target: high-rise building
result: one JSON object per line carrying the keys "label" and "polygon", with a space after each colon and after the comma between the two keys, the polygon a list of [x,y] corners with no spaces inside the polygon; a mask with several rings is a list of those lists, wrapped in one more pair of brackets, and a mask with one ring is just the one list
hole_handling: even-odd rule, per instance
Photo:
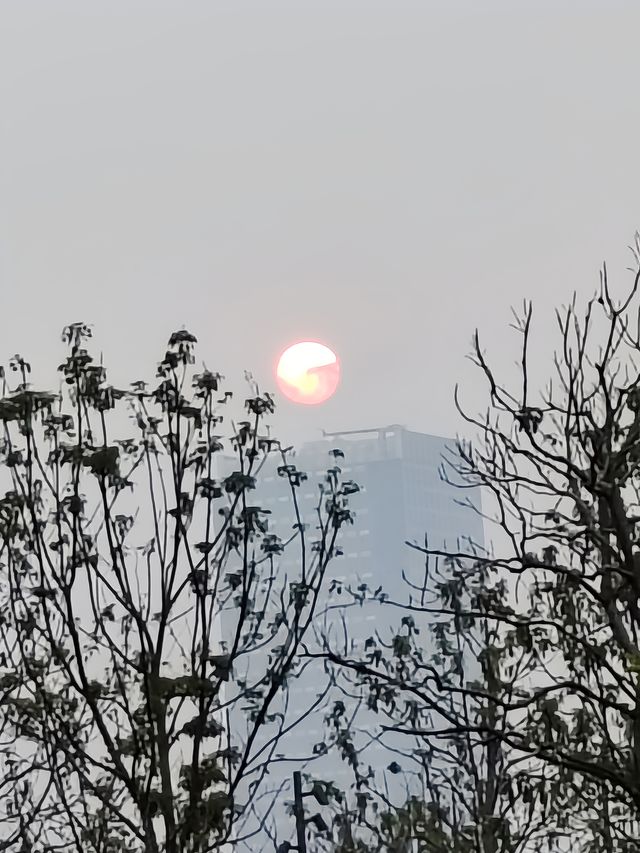
{"label": "high-rise building", "polygon": [[[351,592],[365,585],[370,592],[380,587],[396,600],[405,600],[411,591],[403,578],[419,585],[424,573],[425,556],[405,543],[413,541],[423,545],[426,533],[430,547],[468,550],[483,543],[482,516],[462,503],[469,500],[479,509],[479,495],[476,489],[462,491],[444,481],[441,474],[442,461],[453,441],[412,431],[398,424],[380,428],[328,434],[301,447],[292,462],[309,477],[298,490],[300,513],[312,533],[317,522],[318,488],[330,466],[339,465],[343,479],[353,480],[361,489],[349,499],[356,523],[346,526],[339,536],[343,554],[330,564],[322,599],[318,601],[316,632],[328,637],[335,649],[353,645],[361,651],[367,638],[377,633],[389,636],[394,620],[396,628],[402,614],[376,602],[356,603]],[[271,787],[288,782],[296,768],[346,786],[351,778],[347,765],[334,755],[312,760],[314,746],[324,741],[326,711],[337,695],[329,693],[316,710],[284,736],[275,752],[286,757],[269,772]],[[254,502],[270,511],[269,528],[284,539],[291,535],[294,521],[288,480],[278,475],[276,462],[261,471]],[[322,665],[313,663],[290,687],[287,719],[292,721],[305,714],[324,686]],[[280,807],[274,813],[280,841],[292,836],[294,822]],[[300,551],[284,552],[278,571],[295,573]],[[391,759],[378,744],[380,764],[385,767]],[[291,799],[289,784],[279,800]],[[345,456],[335,459],[330,451],[338,448]],[[426,648],[429,644],[425,621],[422,634]],[[358,703],[346,699],[347,714]]]}

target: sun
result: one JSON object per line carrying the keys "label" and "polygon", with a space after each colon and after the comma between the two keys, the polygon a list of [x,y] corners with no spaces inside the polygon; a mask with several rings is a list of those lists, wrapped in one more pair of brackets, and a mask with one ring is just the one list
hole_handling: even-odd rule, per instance
{"label": "sun", "polygon": [[332,396],[337,388],[340,377],[340,365],[336,354],[328,347],[315,341],[302,341],[289,346],[280,356],[276,369],[276,376],[280,390],[291,401],[308,405],[316,405],[322,403]]}

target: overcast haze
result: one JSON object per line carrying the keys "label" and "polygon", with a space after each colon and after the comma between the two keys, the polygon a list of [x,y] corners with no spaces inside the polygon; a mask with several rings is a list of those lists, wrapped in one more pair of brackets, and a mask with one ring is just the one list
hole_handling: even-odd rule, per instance
{"label": "overcast haze", "polygon": [[331,402],[313,410],[282,403],[279,421],[286,436],[313,437],[318,428],[356,428],[396,421],[418,430],[448,435],[459,426],[452,402],[453,384],[460,379],[472,409],[483,401],[465,357],[476,324],[498,359],[514,359],[516,340],[508,330],[511,305],[533,297],[539,326],[574,288],[590,294],[604,258],[621,286],[627,281],[628,245],[640,223],[640,118],[638,105],[640,6],[631,2],[427,2],[321,1],[128,2],[0,0],[1,175],[0,180],[0,362],[18,350],[31,358],[37,374],[59,361],[61,325],[80,319],[94,324],[96,339],[119,381],[150,375],[170,331],[184,325],[199,336],[201,357],[241,388],[243,369],[251,369],[265,388],[273,388],[272,365],[283,345],[309,336],[330,344],[342,358],[344,384]]}

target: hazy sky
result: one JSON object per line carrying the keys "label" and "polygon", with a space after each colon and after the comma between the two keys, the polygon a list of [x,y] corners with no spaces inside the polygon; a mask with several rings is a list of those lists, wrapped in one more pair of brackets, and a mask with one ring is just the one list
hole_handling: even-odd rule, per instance
{"label": "hazy sky", "polygon": [[476,324],[499,361],[517,356],[509,309],[527,296],[536,300],[539,338],[550,325],[551,308],[576,289],[589,295],[605,258],[622,286],[627,282],[628,246],[640,224],[640,108],[638,104],[640,8],[636,2],[540,2],[324,0],[228,0],[122,0],[0,0],[0,362],[19,350],[44,372],[62,356],[59,332],[63,324],[80,319],[95,324],[96,339],[119,381],[150,375],[171,330],[184,325],[199,336],[201,356],[241,391],[243,370],[250,368],[266,388],[273,388],[271,368],[281,347],[297,338],[316,337],[336,348],[343,361],[344,380],[340,392],[323,408],[304,409],[283,402],[279,420],[286,435],[313,437],[319,428],[358,428],[393,422],[441,434],[454,432],[459,424],[452,402],[453,385],[459,378],[472,409],[483,400],[466,356]]}

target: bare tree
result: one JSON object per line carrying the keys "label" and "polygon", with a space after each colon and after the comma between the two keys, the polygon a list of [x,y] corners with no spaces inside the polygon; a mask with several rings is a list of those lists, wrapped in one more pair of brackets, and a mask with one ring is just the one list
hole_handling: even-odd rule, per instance
{"label": "bare tree", "polygon": [[[0,849],[16,851],[67,851],[171,853],[216,850],[242,836],[243,821],[259,794],[278,740],[290,723],[285,715],[287,683],[298,671],[301,643],[309,627],[340,528],[350,517],[347,496],[337,476],[327,478],[313,542],[298,516],[296,491],[305,478],[264,426],[274,402],[254,386],[245,404],[246,416],[224,434],[223,415],[233,403],[217,372],[193,370],[195,338],[185,330],[172,334],[153,387],[140,381],[121,391],[108,383],[104,367],[87,350],[90,328],[76,323],[63,331],[69,354],[59,368],[63,379],[60,394],[36,391],[29,382],[30,365],[18,355],[11,362],[15,385],[2,373],[0,472],[5,490],[0,502],[0,749],[2,809]],[[267,512],[251,500],[263,463],[274,455],[280,459],[278,472],[290,485],[293,528],[287,542],[270,532]],[[294,577],[277,570],[282,553],[294,547],[300,555]],[[217,477],[215,457],[226,451],[236,458],[231,474]],[[248,684],[236,674],[249,655],[261,665]],[[245,720],[244,737],[230,721]]]}
{"label": "bare tree", "polygon": [[[464,849],[480,851],[557,848],[585,851],[635,852],[640,842],[640,505],[640,270],[637,242],[633,285],[623,300],[614,299],[604,268],[599,292],[581,309],[576,298],[556,315],[560,344],[553,357],[554,377],[539,395],[532,390],[529,344],[533,326],[530,303],[514,324],[522,342],[520,378],[516,388],[506,387],[490,364],[476,333],[473,359],[487,382],[489,405],[484,418],[461,414],[479,434],[474,443],[460,439],[444,475],[461,488],[483,487],[483,513],[495,544],[487,554],[470,554],[468,549],[422,549],[427,557],[445,562],[449,594],[445,601],[412,603],[405,616],[405,636],[417,612],[450,619],[460,638],[473,621],[476,640],[483,637],[482,676],[473,683],[443,677],[442,667],[421,662],[414,642],[399,656],[397,648],[356,661],[337,654],[333,659],[378,693],[389,691],[385,709],[391,729],[407,737],[406,758],[416,761],[415,739],[429,743],[429,769],[445,741],[461,748],[460,769],[471,780],[476,773],[471,755],[482,756],[485,768],[469,791],[475,811],[466,810],[476,837]],[[501,821],[505,802],[511,811],[498,846],[481,823]],[[441,816],[452,825],[455,794],[449,785]],[[440,662],[457,660],[459,640],[454,637]],[[529,821],[538,829],[530,842],[524,829]],[[431,792],[424,801],[438,804],[438,795]],[[464,590],[472,590],[472,599],[465,602]]]}

